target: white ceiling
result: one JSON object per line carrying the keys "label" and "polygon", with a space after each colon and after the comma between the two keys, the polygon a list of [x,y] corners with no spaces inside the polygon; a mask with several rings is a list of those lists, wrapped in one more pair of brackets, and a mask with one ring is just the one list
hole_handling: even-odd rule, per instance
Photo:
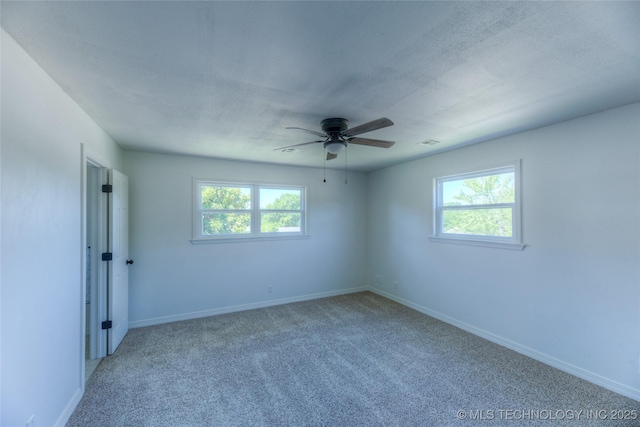
{"label": "white ceiling", "polygon": [[[351,145],[348,157],[349,169],[367,171],[460,146],[478,142],[640,101],[640,2],[309,2],[220,2],[140,1],[72,2],[62,1],[30,2],[1,1],[1,25],[119,145],[126,149],[321,167],[325,157],[320,143],[292,153],[276,152],[273,148],[314,140],[314,136],[301,131],[284,129],[290,125],[319,131],[322,118],[346,117],[352,127],[385,116],[396,122],[394,126],[362,135],[370,138],[396,140],[395,146],[386,149]],[[343,156],[326,163],[328,167],[344,168]],[[442,141],[436,146],[416,145],[427,140]]]}

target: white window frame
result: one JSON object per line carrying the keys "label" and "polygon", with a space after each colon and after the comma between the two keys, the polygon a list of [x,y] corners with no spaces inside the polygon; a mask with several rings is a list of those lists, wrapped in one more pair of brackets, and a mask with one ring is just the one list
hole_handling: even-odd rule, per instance
{"label": "white window frame", "polygon": [[[231,242],[266,240],[293,239],[308,237],[307,230],[307,186],[261,183],[231,182],[205,179],[193,178],[193,232],[191,241],[193,244]],[[251,196],[251,208],[246,210],[215,210],[222,212],[244,212],[250,214],[250,232],[240,234],[208,235],[202,234],[202,216],[206,209],[202,209],[201,186],[229,187],[234,188],[250,188]],[[289,190],[298,190],[301,194],[301,210],[274,210],[260,209],[260,189]],[[300,213],[301,219],[300,231],[274,232],[261,232],[261,216],[262,212],[284,212],[288,213],[295,212]]]}
{"label": "white window frame", "polygon": [[[525,246],[522,241],[521,204],[521,182],[520,159],[508,163],[440,177],[434,178],[433,183],[433,235],[429,237],[429,241],[491,247],[506,249],[523,250]],[[467,205],[459,207],[444,206],[443,199],[443,184],[447,182],[493,175],[510,172],[514,173],[514,202],[482,205]],[[512,237],[464,234],[446,233],[443,230],[443,222],[444,212],[448,210],[465,209],[486,209],[489,208],[512,208]]]}

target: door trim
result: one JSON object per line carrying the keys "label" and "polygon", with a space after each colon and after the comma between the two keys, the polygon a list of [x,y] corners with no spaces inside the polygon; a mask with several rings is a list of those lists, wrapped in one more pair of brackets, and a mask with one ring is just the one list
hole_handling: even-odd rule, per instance
{"label": "door trim", "polygon": [[[86,313],[86,292],[87,250],[86,246],[87,236],[87,193],[88,189],[87,170],[90,165],[99,169],[98,174],[97,187],[106,182],[109,164],[102,157],[90,151],[85,144],[81,142],[81,271],[80,326],[80,387],[84,393],[85,379]],[[107,313],[106,307],[107,297],[106,289],[107,271],[106,262],[97,264],[97,283],[92,289],[92,304],[90,319],[91,358],[99,358],[106,357],[107,353],[106,332],[100,328],[100,319],[106,319]],[[97,225],[97,248],[92,253],[105,252],[107,247],[107,212],[106,197],[100,196],[96,207]]]}

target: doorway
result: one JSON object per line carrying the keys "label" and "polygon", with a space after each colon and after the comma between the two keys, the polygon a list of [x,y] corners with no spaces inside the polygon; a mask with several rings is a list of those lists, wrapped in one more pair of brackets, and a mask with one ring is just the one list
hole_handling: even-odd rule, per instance
{"label": "doorway", "polygon": [[134,262],[128,258],[128,178],[116,170],[106,168],[105,163],[95,160],[82,144],[83,173],[82,254],[82,286],[81,346],[82,352],[81,377],[84,381],[83,388],[103,357],[114,353],[116,349],[128,331],[128,267]]}
{"label": "doorway", "polygon": [[101,254],[107,250],[107,208],[101,186],[106,181],[107,169],[88,159],[85,165],[86,187],[85,202],[85,240],[84,244],[85,254],[85,288],[84,292],[85,316],[84,340],[85,384],[100,362],[106,355],[106,332],[101,329],[100,319],[106,319],[106,288],[107,274],[105,266],[101,261]]}

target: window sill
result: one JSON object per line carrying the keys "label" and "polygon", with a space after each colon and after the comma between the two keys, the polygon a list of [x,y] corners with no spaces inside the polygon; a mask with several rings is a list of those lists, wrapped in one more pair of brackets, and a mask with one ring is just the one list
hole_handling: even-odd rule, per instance
{"label": "window sill", "polygon": [[522,243],[496,241],[472,239],[436,236],[428,236],[429,241],[441,243],[447,243],[464,245],[496,248],[499,249],[516,250],[523,251],[526,245]]}
{"label": "window sill", "polygon": [[258,236],[240,237],[218,238],[212,238],[190,239],[191,243],[195,245],[208,244],[229,243],[252,242],[269,241],[292,240],[299,240],[311,238],[309,234],[305,234],[303,235],[288,235],[266,236]]}

